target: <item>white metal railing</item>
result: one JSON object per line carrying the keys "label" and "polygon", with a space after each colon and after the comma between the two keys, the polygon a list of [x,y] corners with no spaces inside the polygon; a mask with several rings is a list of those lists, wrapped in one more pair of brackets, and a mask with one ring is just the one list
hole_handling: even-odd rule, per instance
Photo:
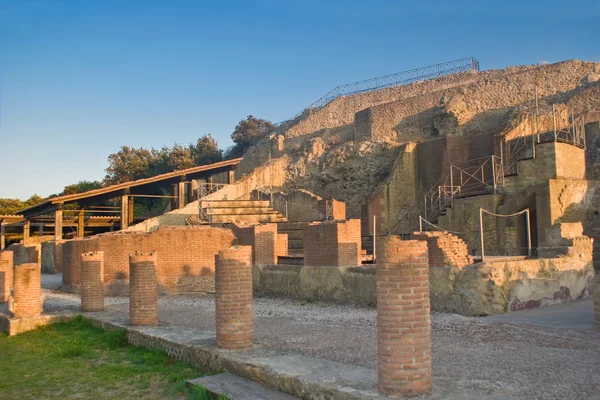
{"label": "white metal railing", "polygon": [[424,215],[427,220],[432,221],[436,221],[438,216],[443,213],[446,209],[452,205],[455,198],[465,197],[492,193],[496,193],[503,183],[504,176],[502,166],[502,158],[495,156],[489,156],[483,158],[470,160],[468,165],[460,166],[452,164],[448,175],[442,184],[436,185],[429,190],[424,196]]}
{"label": "white metal railing", "polygon": [[218,191],[228,186],[229,186],[229,184],[202,182],[198,184],[197,191],[197,199],[201,199]]}
{"label": "white metal railing", "polygon": [[284,194],[271,191],[269,188],[267,192],[262,189],[254,189],[251,194],[251,199],[254,200],[269,201],[270,207],[282,214],[287,220],[288,217],[288,202]]}

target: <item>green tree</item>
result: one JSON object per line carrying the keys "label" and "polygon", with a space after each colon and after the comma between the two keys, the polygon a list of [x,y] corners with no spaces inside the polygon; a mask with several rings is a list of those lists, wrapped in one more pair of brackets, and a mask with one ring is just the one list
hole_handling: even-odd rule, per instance
{"label": "green tree", "polygon": [[263,119],[258,119],[251,115],[249,115],[246,119],[239,122],[232,133],[231,138],[234,143],[234,145],[227,150],[226,155],[227,158],[234,158],[242,156],[251,146],[255,144],[263,137],[275,130],[275,126],[270,121]]}
{"label": "green tree", "polygon": [[218,162],[223,160],[223,151],[219,147],[217,141],[213,138],[211,134],[202,136],[198,139],[196,145],[190,144],[190,148],[193,159],[196,166],[210,164]]}
{"label": "green tree", "polygon": [[14,198],[0,198],[0,215],[8,215],[13,214],[18,211],[29,207],[33,206],[42,202],[47,199],[35,194],[28,199],[24,201]]}

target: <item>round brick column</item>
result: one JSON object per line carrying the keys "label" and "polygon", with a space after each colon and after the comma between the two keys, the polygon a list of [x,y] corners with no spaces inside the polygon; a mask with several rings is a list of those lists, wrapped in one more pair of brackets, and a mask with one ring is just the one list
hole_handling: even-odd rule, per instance
{"label": "round brick column", "polygon": [[14,268],[14,293],[13,297],[14,301],[12,311],[13,316],[17,318],[32,317],[39,315],[42,311],[41,290],[41,269],[39,265],[35,263],[20,264]]}
{"label": "round brick column", "polygon": [[154,325],[158,323],[158,286],[156,266],[157,259],[156,252],[137,252],[130,255],[129,260],[130,275],[129,280],[130,302],[130,325]]}
{"label": "round brick column", "polygon": [[430,393],[432,388],[431,363],[429,277],[428,251],[426,241],[404,241],[398,236],[386,236],[377,241],[377,264],[376,268],[377,300],[378,384],[379,392],[388,396],[398,397]]}
{"label": "round brick column", "polygon": [[600,274],[594,276],[593,283],[593,296],[594,312],[595,324],[597,328],[600,328]]}
{"label": "round brick column", "polygon": [[251,349],[253,345],[252,260],[252,246],[234,246],[228,249],[222,250],[215,256],[216,262],[216,275],[215,280],[216,296],[216,321],[217,347],[232,350],[242,350]]}
{"label": "round brick column", "polygon": [[2,251],[0,254],[0,302],[7,302],[12,290],[13,284],[13,251]]}
{"label": "round brick column", "polygon": [[104,283],[103,285],[104,256],[104,252],[90,252],[81,254],[81,272],[80,285],[81,307],[82,312],[104,311]]}

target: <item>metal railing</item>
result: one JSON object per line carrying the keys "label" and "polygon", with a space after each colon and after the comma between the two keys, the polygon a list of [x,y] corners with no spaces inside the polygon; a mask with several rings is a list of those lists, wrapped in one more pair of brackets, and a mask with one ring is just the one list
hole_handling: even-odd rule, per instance
{"label": "metal railing", "polygon": [[206,182],[208,183],[199,183],[197,189],[196,188],[197,194],[197,199],[201,199],[222,189],[230,185],[229,184],[215,183],[210,183]]}
{"label": "metal railing", "polygon": [[270,191],[271,190],[266,191],[262,189],[254,189],[251,194],[251,200],[268,201],[271,208],[272,208],[281,214],[287,219],[288,217],[288,202],[284,194]]}
{"label": "metal railing", "polygon": [[473,56],[461,59],[437,64],[383,76],[342,85],[335,88],[324,95],[288,120],[278,123],[280,125],[288,121],[292,121],[301,115],[307,110],[322,108],[334,100],[339,97],[368,92],[390,87],[407,85],[415,82],[433,79],[440,77],[457,74],[468,71],[479,71],[479,63]]}
{"label": "metal railing", "polygon": [[504,136],[500,149],[506,153],[505,160],[504,175],[518,175],[518,162],[523,159],[536,158],[536,145],[541,143],[556,142],[566,143],[584,149],[586,148],[585,137],[585,123],[584,116],[575,117],[572,109],[562,106],[559,111],[554,104],[541,108],[537,106],[534,110],[523,113],[518,126],[510,137]]}
{"label": "metal railing", "polygon": [[503,177],[502,158],[495,156],[490,156],[482,158],[470,160],[468,165],[460,166],[452,164],[448,175],[442,184],[433,187],[424,195],[424,207],[423,214],[425,219],[429,221],[437,221],[438,216],[444,213],[445,210],[452,205],[455,198],[465,197],[485,194],[496,193],[503,182]]}

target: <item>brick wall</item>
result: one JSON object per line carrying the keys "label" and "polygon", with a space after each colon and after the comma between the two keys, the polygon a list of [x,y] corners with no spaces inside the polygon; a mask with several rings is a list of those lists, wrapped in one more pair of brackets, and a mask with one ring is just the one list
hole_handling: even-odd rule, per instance
{"label": "brick wall", "polygon": [[20,264],[14,268],[14,288],[13,305],[9,307],[12,313],[15,318],[31,317],[39,315],[42,311],[41,290],[41,270],[39,265],[34,263]]}
{"label": "brick wall", "polygon": [[252,348],[253,337],[252,272],[252,248],[248,246],[236,246],[220,251],[216,258],[216,292],[215,296],[216,310],[216,339],[218,347],[231,350],[243,350]]}
{"label": "brick wall", "polygon": [[361,265],[361,221],[357,219],[342,221],[329,221],[307,225],[304,229],[304,265],[309,266],[354,266]]}
{"label": "brick wall", "polygon": [[417,395],[430,392],[432,388],[431,365],[429,278],[429,268],[427,243],[420,241],[404,241],[398,236],[385,236],[377,244],[377,332],[378,354],[378,386],[380,393],[389,396],[398,396]]}
{"label": "brick wall", "polygon": [[234,241],[234,236],[231,230],[201,226],[193,227],[161,227],[157,230],[148,234],[139,232],[116,233],[99,235],[84,239],[65,241],[63,245],[63,287],[67,290],[77,290],[80,282],[81,261],[80,256],[83,252],[104,251],[104,281],[109,292],[125,285],[129,279],[129,262],[128,255],[136,251],[157,251],[158,279],[161,290],[170,293],[188,294],[214,291],[214,256],[222,249],[230,247]]}
{"label": "brick wall", "polygon": [[327,203],[329,203],[331,208],[331,213],[334,220],[346,220],[346,206],[345,202],[340,201],[333,199],[327,200],[318,200],[318,210],[323,219],[327,217]]}
{"label": "brick wall", "polygon": [[13,284],[13,251],[1,251],[0,254],[0,302],[7,302],[10,295]]}
{"label": "brick wall", "polygon": [[452,266],[461,268],[467,265],[473,264],[473,260],[468,251],[467,244],[461,239],[447,232],[416,232],[411,235],[411,240],[418,240],[427,242],[429,254],[429,266],[436,267]]}
{"label": "brick wall", "polygon": [[129,255],[130,281],[130,323],[133,325],[154,325],[158,323],[158,292],[157,265],[157,252],[136,252]]}
{"label": "brick wall", "polygon": [[251,246],[252,250],[253,263],[260,265],[277,264],[277,256],[283,256],[288,254],[287,234],[277,234],[278,229],[277,224],[268,223],[266,224],[243,227],[236,226],[234,229],[237,244],[245,246]]}

